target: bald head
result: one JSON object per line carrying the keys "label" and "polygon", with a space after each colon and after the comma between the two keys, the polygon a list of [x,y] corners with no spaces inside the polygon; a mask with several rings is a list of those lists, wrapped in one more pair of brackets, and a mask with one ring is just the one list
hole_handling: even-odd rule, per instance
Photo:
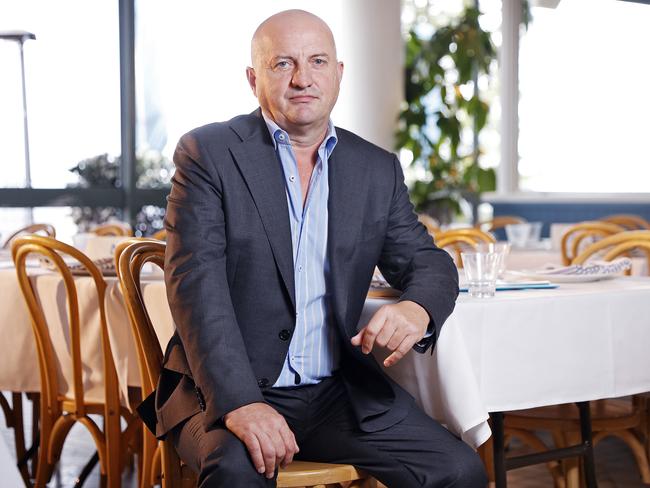
{"label": "bald head", "polygon": [[259,25],[252,38],[251,45],[251,62],[254,67],[259,67],[264,55],[277,39],[290,33],[294,35],[306,32],[317,32],[330,44],[332,52],[336,57],[336,48],[333,35],[328,25],[319,17],[309,12],[297,9],[293,9],[280,12],[268,18]]}
{"label": "bald head", "polygon": [[290,134],[292,143],[308,141],[317,142],[325,137],[328,127],[329,116],[337,100],[344,64],[338,61],[333,35],[326,23],[317,16],[301,10],[288,10],[271,16],[258,27],[252,39],[252,67],[248,67],[246,72],[249,84],[264,113]]}

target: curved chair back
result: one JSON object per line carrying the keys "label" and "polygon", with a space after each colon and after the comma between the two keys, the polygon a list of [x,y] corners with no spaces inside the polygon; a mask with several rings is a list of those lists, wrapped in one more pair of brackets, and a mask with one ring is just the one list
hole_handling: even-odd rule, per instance
{"label": "curved chair back", "polygon": [[[115,258],[117,274],[124,299],[135,344],[140,375],[142,398],[149,396],[155,389],[162,370],[163,352],[145,305],[141,289],[140,276],[143,265],[149,262],[163,268],[164,264],[165,243],[148,239],[133,238],[119,243],[115,250]],[[180,460],[174,450],[165,442],[159,442],[148,429],[143,429],[142,487],[152,486],[158,483],[160,473],[163,488],[181,486],[182,481]]]}
{"label": "curved chair back", "polygon": [[93,228],[90,232],[95,234],[99,236],[125,236],[129,237],[133,235],[131,228],[127,224],[119,223],[106,223]]}
{"label": "curved chair back", "polygon": [[[601,258],[606,261],[610,261],[619,256],[624,255],[628,255],[631,250],[639,250],[645,253],[646,260],[646,272],[650,275],[650,230],[624,231],[607,237],[592,244],[586,248],[573,260],[572,264],[583,264],[595,255],[604,253]],[[632,270],[627,270],[625,274],[630,275]]]}
{"label": "curved chair back", "polygon": [[167,232],[165,228],[163,228],[152,234],[151,238],[154,239],[162,241],[166,241],[167,236]]}
{"label": "curved chair back", "polygon": [[631,214],[616,214],[601,218],[600,221],[616,224],[625,228],[628,230],[650,230],[650,222],[643,218],[637,215]]}
{"label": "curved chair back", "polygon": [[625,231],[624,227],[612,223],[595,221],[593,222],[583,222],[570,227],[563,235],[561,241],[561,248],[562,260],[564,265],[569,265],[575,258],[579,254],[581,245],[585,239],[598,239]]}
{"label": "curved chair back", "polygon": [[490,221],[481,224],[480,228],[483,230],[488,232],[497,229],[503,228],[507,225],[524,223],[527,221],[521,217],[513,216],[496,216]]}
{"label": "curved chair back", "polygon": [[[105,310],[106,283],[100,271],[89,258],[75,248],[52,238],[32,235],[16,237],[12,244],[12,253],[20,287],[31,317],[39,364],[41,383],[41,450],[38,463],[36,486],[45,486],[51,475],[53,464],[58,458],[67,434],[74,423],[78,421],[90,431],[96,445],[103,474],[108,474],[108,486],[118,486],[123,460],[123,450],[121,445],[120,408],[118,381],[110,345]],[[27,272],[26,259],[30,254],[37,254],[61,277],[65,291],[69,343],[68,348],[72,364],[72,378],[65,378],[72,384],[72,395],[66,396],[59,378],[62,358],[58,356],[51,338],[48,320]],[[104,402],[86,401],[84,389],[84,367],[81,340],[83,325],[81,319],[77,287],[73,276],[63,257],[69,257],[79,262],[93,281],[97,296],[100,326],[100,336],[103,370]],[[89,414],[104,415],[104,431],[102,432]]]}
{"label": "curved chair back", "polygon": [[437,232],[434,237],[435,242],[438,247],[452,251],[457,267],[462,268],[463,266],[461,254],[465,249],[475,249],[479,243],[493,243],[497,241],[492,235],[475,228],[465,228],[463,229],[454,229],[446,231]]}
{"label": "curved chair back", "polygon": [[8,249],[15,238],[22,235],[42,233],[49,237],[56,238],[56,233],[55,228],[51,224],[40,223],[36,224],[33,224],[20,229],[15,232],[7,238],[2,247],[4,249]]}

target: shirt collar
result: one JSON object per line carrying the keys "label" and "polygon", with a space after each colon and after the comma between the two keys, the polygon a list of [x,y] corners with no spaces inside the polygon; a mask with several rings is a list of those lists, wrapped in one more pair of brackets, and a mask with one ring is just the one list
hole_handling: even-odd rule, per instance
{"label": "shirt collar", "polygon": [[[280,127],[269,117],[262,110],[262,115],[270,135],[273,141],[274,147],[277,150],[279,144],[291,146],[291,142],[288,133]],[[319,147],[319,151],[324,148],[325,150],[326,158],[329,158],[338,141],[338,139],[334,125],[331,119],[328,122],[328,130],[323,142]]]}

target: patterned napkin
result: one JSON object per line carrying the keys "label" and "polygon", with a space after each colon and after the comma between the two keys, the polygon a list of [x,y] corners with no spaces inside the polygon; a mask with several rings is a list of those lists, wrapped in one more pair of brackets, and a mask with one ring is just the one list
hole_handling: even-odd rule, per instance
{"label": "patterned napkin", "polygon": [[535,275],[545,275],[550,277],[560,275],[607,275],[620,273],[631,268],[633,261],[629,258],[626,257],[622,258],[618,258],[612,261],[597,261],[599,260],[590,261],[581,265],[572,265],[564,267],[542,270],[535,271]]}

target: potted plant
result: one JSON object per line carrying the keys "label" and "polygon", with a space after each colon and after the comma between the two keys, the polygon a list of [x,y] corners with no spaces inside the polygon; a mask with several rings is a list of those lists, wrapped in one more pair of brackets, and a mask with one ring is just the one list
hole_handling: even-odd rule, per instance
{"label": "potted plant", "polygon": [[405,101],[399,118],[396,142],[397,149],[406,150],[412,154],[412,165],[418,177],[410,186],[411,198],[417,211],[431,215],[441,223],[448,223],[459,213],[463,202],[468,202],[475,208],[482,192],[496,190],[496,177],[493,169],[480,167],[481,152],[478,143],[478,135],[487,122],[489,107],[477,84],[479,77],[489,75],[491,65],[496,59],[496,51],[489,33],[482,29],[479,23],[480,10],[473,5],[464,9],[458,18],[439,28],[428,38],[411,29],[406,38],[405,81]]}

